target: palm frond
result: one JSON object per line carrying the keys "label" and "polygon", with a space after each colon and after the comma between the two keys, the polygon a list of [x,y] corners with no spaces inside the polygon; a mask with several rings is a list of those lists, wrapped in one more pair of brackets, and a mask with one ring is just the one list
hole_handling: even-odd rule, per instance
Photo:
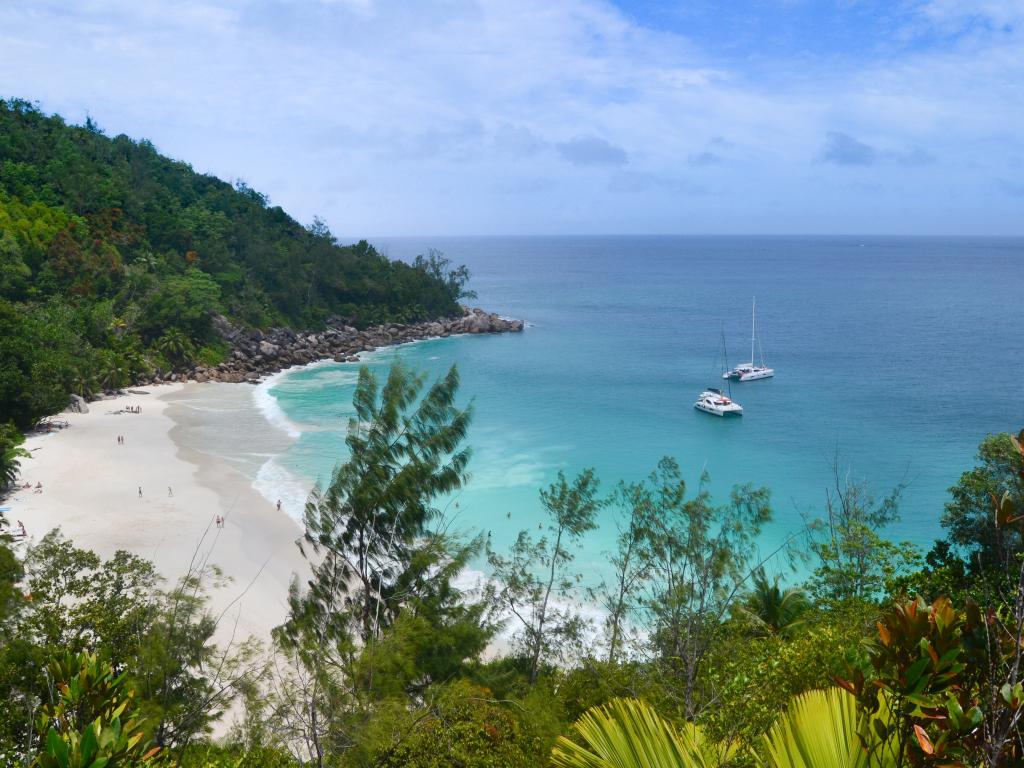
{"label": "palm frond", "polygon": [[706,738],[698,726],[690,725],[681,730],[664,719],[648,704],[641,700],[619,698],[589,710],[574,724],[573,730],[579,742],[560,736],[551,754],[551,765],[557,768],[716,768],[728,754],[723,754],[719,746]]}
{"label": "palm frond", "polygon": [[[893,751],[883,744],[869,744],[870,752],[863,744],[859,733],[875,733],[872,728],[862,729],[863,721],[854,696],[839,687],[822,690],[812,690],[794,698],[785,713],[778,718],[763,738],[759,749],[753,757],[761,768],[878,768],[888,768],[895,763],[891,759]],[[883,705],[875,717],[888,720],[888,709]]]}

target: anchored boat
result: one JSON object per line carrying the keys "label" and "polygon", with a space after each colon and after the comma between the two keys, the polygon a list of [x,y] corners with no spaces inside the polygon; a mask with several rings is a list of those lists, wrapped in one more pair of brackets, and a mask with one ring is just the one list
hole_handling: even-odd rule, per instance
{"label": "anchored boat", "polygon": [[[756,333],[756,296],[752,304],[751,362],[739,364],[734,368],[723,373],[723,378],[732,381],[750,381],[773,377],[775,373],[773,369],[765,365],[764,357]],[[760,353],[760,364],[755,364],[755,347]]]}
{"label": "anchored boat", "polygon": [[[728,395],[718,388],[708,387],[699,395],[697,400],[694,404],[695,409],[721,417],[729,415],[742,415],[743,408],[731,399],[731,384]],[[722,368],[727,371],[728,367],[724,328],[722,334]]]}
{"label": "anchored boat", "polygon": [[737,415],[742,415],[743,411],[742,407],[719,389],[710,387],[701,393],[694,405],[696,409],[718,416]]}

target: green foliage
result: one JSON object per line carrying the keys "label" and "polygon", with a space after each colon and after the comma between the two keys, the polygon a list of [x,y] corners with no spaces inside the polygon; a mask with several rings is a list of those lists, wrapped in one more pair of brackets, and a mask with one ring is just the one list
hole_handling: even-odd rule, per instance
{"label": "green foliage", "polygon": [[810,605],[805,591],[801,587],[780,588],[778,575],[770,583],[762,566],[754,572],[752,589],[747,592],[742,601],[737,607],[737,613],[751,625],[753,631],[757,633],[781,635],[791,637],[805,627],[806,615]]}
{"label": "green foliage", "polygon": [[42,707],[35,724],[44,746],[33,764],[39,768],[132,768],[155,764],[158,751],[146,737],[130,690],[126,689],[126,674],[116,675],[110,664],[99,661],[96,656],[84,653],[76,656],[69,654],[47,668],[57,696],[56,701]]}
{"label": "green foliage", "polygon": [[227,359],[230,349],[226,343],[222,342],[212,342],[198,349],[195,355],[195,361],[200,364],[210,368],[214,367],[223,362]]}
{"label": "green foliage", "polygon": [[474,686],[467,682],[458,682],[430,692],[427,705],[408,716],[411,720],[394,744],[387,747],[373,761],[374,768],[447,768],[454,765],[470,768],[527,768],[541,764],[549,745],[531,726],[522,709],[513,702],[497,702],[488,690]]}
{"label": "green foliage", "polygon": [[[835,687],[822,690],[808,691],[790,702],[786,713],[775,722],[754,750],[755,759],[761,768],[870,768],[893,768],[897,765],[888,744],[869,731],[867,747],[861,742],[867,720],[859,713],[856,699],[846,691]],[[872,722],[879,723],[884,731],[888,723],[884,706]]]}
{"label": "green foliage", "polygon": [[[223,360],[223,348],[210,323],[213,312],[224,312],[237,321],[263,326],[274,322],[316,328],[334,314],[353,324],[416,321],[457,314],[469,275],[465,267],[454,268],[438,251],[412,265],[390,261],[365,242],[341,246],[322,223],[307,230],[242,182],[237,188],[158,154],[152,144],[123,137],[107,138],[100,130],[66,125],[58,116],[46,116],[27,101],[0,99],[0,414],[22,430],[65,406],[68,392],[85,395],[122,386],[149,370],[142,353],[149,346],[157,368],[184,366],[196,358],[206,366]],[[108,318],[105,324],[94,323],[97,309]]]}
{"label": "green foliage", "polygon": [[615,699],[607,704],[588,711],[572,726],[574,739],[560,737],[551,754],[551,765],[557,768],[715,768],[728,759],[731,750],[708,739],[700,728],[692,725],[678,728],[664,719],[647,703],[636,699]]}
{"label": "green foliage", "polygon": [[807,691],[832,685],[835,677],[846,673],[849,658],[858,655],[862,640],[869,634],[875,612],[871,607],[854,611],[848,606],[841,610],[834,608],[824,611],[809,608],[800,631],[789,637],[775,633],[751,637],[747,621],[742,618],[729,624],[727,631],[719,634],[706,662],[702,682],[713,702],[702,714],[701,719],[711,733],[723,740],[739,740],[752,744],[783,711],[787,701]]}
{"label": "green foliage", "polygon": [[[414,596],[425,598],[437,587],[430,570],[445,562],[451,549],[449,540],[432,527],[442,525],[441,511],[433,505],[438,496],[459,489],[465,480],[470,451],[462,445],[472,416],[471,408],[459,409],[455,403],[460,378],[455,367],[425,391],[423,377],[395,364],[382,388],[368,367],[361,368],[353,402],[356,414],[350,419],[346,441],[350,458],[335,470],[328,489],[311,497],[305,512],[305,542],[316,555],[307,602],[317,620],[316,635],[342,637],[354,632],[364,643],[379,636]],[[306,608],[292,613],[309,615]]]}
{"label": "green foliage", "polygon": [[9,535],[0,533],[0,646],[6,646],[11,638],[11,629],[15,619],[22,606],[23,596],[18,585],[23,576],[23,568],[21,563],[10,546]]}
{"label": "green foliage", "polygon": [[676,460],[665,457],[648,481],[652,489],[646,549],[650,572],[645,612],[651,623],[653,647],[665,664],[664,669],[681,683],[684,711],[687,717],[695,717],[699,708],[702,664],[723,627],[723,621],[742,592],[750,573],[760,530],[771,518],[768,489],[745,486],[734,487],[728,504],[715,505],[707,488],[709,476],[704,473],[697,493],[688,499],[686,484]]}
{"label": "green foliage", "polygon": [[827,494],[826,515],[811,538],[810,549],[818,563],[809,585],[811,594],[818,600],[833,603],[879,599],[889,593],[895,582],[919,565],[920,557],[915,547],[908,543],[895,544],[882,536],[883,529],[899,519],[898,503],[904,486],[900,484],[881,500],[874,498],[866,483],[840,474],[838,459],[833,466],[834,484]]}
{"label": "green foliage", "polygon": [[946,765],[969,757],[971,734],[982,722],[983,714],[976,696],[977,689],[968,666],[969,660],[964,635],[975,633],[982,623],[980,613],[973,607],[965,613],[957,612],[947,598],[941,598],[930,605],[918,599],[898,601],[883,613],[878,624],[878,639],[869,650],[870,667],[866,671],[856,670],[853,680],[841,684],[858,697],[864,710],[873,714],[885,709],[884,723],[874,723],[874,730],[886,743],[894,765],[925,764]]}
{"label": "green foliage", "polygon": [[194,354],[194,346],[188,336],[178,328],[170,328],[156,341],[155,348],[169,360],[178,363],[190,362]]}
{"label": "green foliage", "polygon": [[289,755],[279,749],[259,745],[251,747],[230,743],[223,745],[212,743],[202,743],[190,746],[180,751],[180,755],[175,764],[175,768],[246,768],[250,766],[262,768],[301,768],[300,764]]}
{"label": "green foliage", "polygon": [[211,641],[216,622],[206,613],[204,585],[209,581],[209,573],[193,573],[169,592],[160,590],[160,580],[151,563],[121,550],[105,561],[92,552],[78,548],[54,531],[26,551],[24,562],[5,568],[14,584],[4,605],[6,615],[0,645],[0,683],[9,694],[6,703],[0,700],[0,745],[26,742],[20,713],[27,702],[48,700],[52,679],[42,675],[49,662],[70,653],[91,652],[126,676],[126,687],[133,689],[133,707],[146,721],[146,731],[162,746],[179,746],[206,732],[240,682],[239,671],[248,651],[245,645],[218,653]]}
{"label": "green foliage", "polygon": [[466,289],[470,277],[470,273],[467,267],[463,265],[456,268],[452,267],[451,262],[438,250],[431,248],[426,256],[418,255],[414,261],[413,266],[435,281],[441,283],[452,300],[456,302],[463,298],[476,299],[476,292]]}
{"label": "green foliage", "polygon": [[60,410],[66,405],[68,389],[63,386],[60,371],[62,367],[58,355],[49,345],[50,334],[46,326],[35,319],[21,306],[12,304],[0,298],[0,412],[19,429],[24,430],[33,425],[41,416]]}
{"label": "green foliage", "polygon": [[171,331],[182,333],[188,340],[208,337],[211,314],[220,309],[221,289],[211,276],[195,268],[189,268],[183,274],[167,276],[149,298],[139,318],[139,329],[144,338],[151,339]]}
{"label": "green foliage", "polygon": [[542,662],[566,660],[579,653],[586,624],[571,603],[578,599],[575,591],[582,575],[569,570],[583,535],[596,527],[595,514],[606,502],[597,497],[598,481],[591,468],[580,473],[570,484],[561,471],[556,482],[540,492],[540,498],[548,519],[547,534],[535,541],[528,530],[521,531],[506,558],[488,548],[488,558],[495,584],[489,587],[491,601],[514,616],[520,625],[517,640],[521,652],[530,660],[530,684],[536,682]]}
{"label": "green foliage", "polygon": [[12,424],[0,424],[0,493],[16,481],[20,468],[20,459],[25,458],[30,458],[30,454],[20,447],[24,441],[23,437]]}
{"label": "green foliage", "polygon": [[1015,446],[1011,434],[1002,433],[987,436],[978,447],[977,466],[962,474],[957,484],[949,489],[950,497],[942,516],[942,525],[948,532],[949,539],[968,568],[975,576],[989,571],[1008,568],[1014,561],[1015,556],[1024,551],[1024,544],[1016,526],[992,526],[992,499],[1006,494],[1024,507],[1024,480],[1021,473],[1024,468],[1024,459]]}

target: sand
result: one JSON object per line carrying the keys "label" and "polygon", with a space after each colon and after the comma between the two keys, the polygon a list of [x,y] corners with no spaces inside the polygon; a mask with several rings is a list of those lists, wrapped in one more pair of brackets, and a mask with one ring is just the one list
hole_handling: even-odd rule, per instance
{"label": "sand", "polygon": [[[295,542],[301,537],[300,525],[253,490],[249,480],[226,463],[175,444],[166,397],[201,384],[174,384],[145,388],[146,394],[131,394],[89,404],[88,414],[64,413],[55,418],[68,421],[69,427],[51,433],[29,435],[25,447],[33,456],[23,461],[21,484],[32,483],[33,490],[18,490],[3,503],[13,509],[7,514],[14,526],[23,521],[31,542],[57,527],[75,544],[106,557],[121,549],[152,560],[165,579],[175,580],[186,572],[192,562],[208,556],[233,582],[211,594],[211,607],[216,615],[224,614],[215,637],[220,644],[250,636],[268,640],[271,629],[285,619],[288,586],[293,574],[309,573]],[[141,413],[116,413],[128,407],[141,407]],[[226,519],[223,529],[213,525],[218,514]],[[37,481],[44,485],[41,493],[34,492]],[[125,445],[118,445],[117,436],[124,435]]]}

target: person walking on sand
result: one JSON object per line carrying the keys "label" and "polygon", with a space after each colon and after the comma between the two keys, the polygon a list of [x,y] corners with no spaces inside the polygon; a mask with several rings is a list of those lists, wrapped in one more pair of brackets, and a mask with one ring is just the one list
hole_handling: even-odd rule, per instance
{"label": "person walking on sand", "polygon": [[277,499],[276,507],[277,511],[281,511],[282,503],[280,499],[278,501]]}
{"label": "person walking on sand", "polygon": [[173,493],[172,488],[171,486],[168,486],[168,497],[173,497]]}
{"label": "person walking on sand", "polygon": [[141,486],[139,486],[138,489],[138,497],[141,498],[142,498],[143,494]]}

